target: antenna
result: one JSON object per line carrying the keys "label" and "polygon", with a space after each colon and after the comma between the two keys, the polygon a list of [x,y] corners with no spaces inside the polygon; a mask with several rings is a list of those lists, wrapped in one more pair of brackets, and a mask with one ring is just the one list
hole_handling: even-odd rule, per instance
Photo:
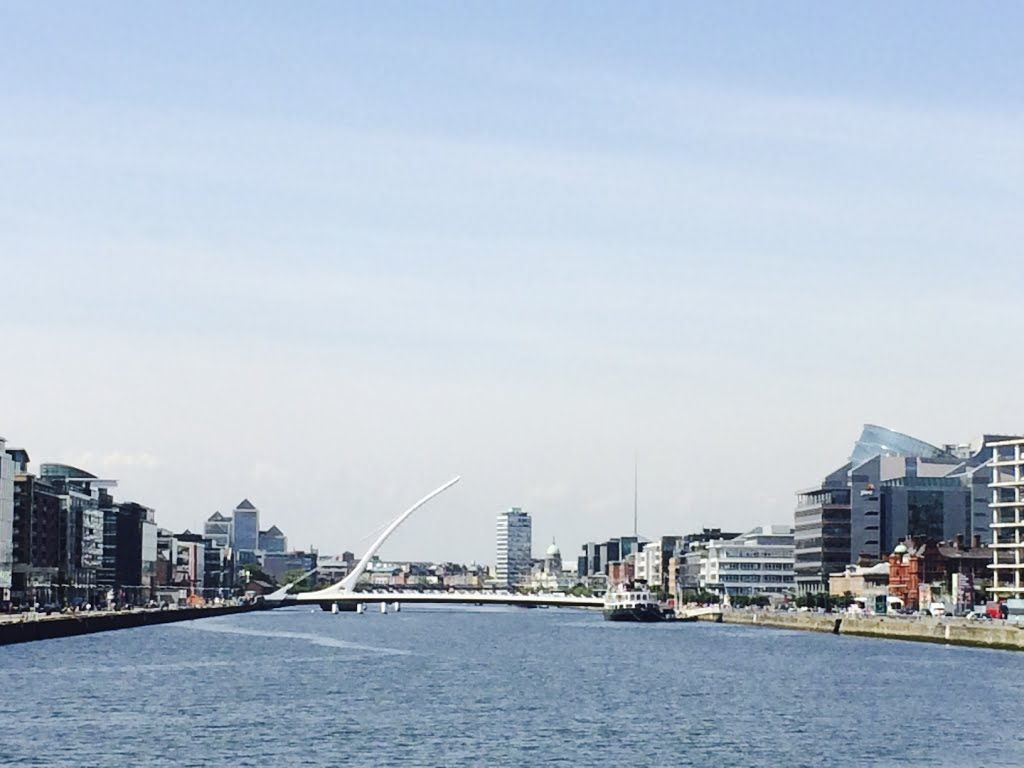
{"label": "antenna", "polygon": [[638,477],[637,466],[637,454],[635,450],[634,457],[634,538],[638,538],[638,498],[637,481]]}

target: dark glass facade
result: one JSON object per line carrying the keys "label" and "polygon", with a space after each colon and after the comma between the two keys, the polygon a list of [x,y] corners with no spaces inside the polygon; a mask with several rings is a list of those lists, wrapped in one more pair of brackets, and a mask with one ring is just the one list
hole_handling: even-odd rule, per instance
{"label": "dark glass facade", "polygon": [[798,502],[794,517],[794,579],[798,592],[815,592],[827,590],[829,573],[842,572],[851,559],[851,491],[846,485],[849,465],[845,465],[828,476],[820,488],[808,490],[798,494]]}
{"label": "dark glass facade", "polygon": [[233,546],[236,551],[255,552],[259,547],[259,511],[246,500],[234,510],[232,528]]}

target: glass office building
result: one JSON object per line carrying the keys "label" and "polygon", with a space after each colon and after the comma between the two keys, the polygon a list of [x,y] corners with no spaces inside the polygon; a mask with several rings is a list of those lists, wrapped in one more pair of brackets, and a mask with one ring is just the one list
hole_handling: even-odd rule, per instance
{"label": "glass office building", "polygon": [[861,434],[856,442],[850,458],[851,463],[855,466],[876,456],[912,456],[924,458],[956,458],[949,453],[940,448],[908,435],[873,424],[865,424]]}
{"label": "glass office building", "polygon": [[518,508],[512,508],[499,514],[497,520],[497,543],[496,578],[499,585],[506,587],[514,587],[530,578],[532,566],[532,522],[529,514]]}
{"label": "glass office building", "polygon": [[248,499],[244,499],[233,511],[232,520],[232,546],[236,553],[255,553],[259,548],[259,511]]}

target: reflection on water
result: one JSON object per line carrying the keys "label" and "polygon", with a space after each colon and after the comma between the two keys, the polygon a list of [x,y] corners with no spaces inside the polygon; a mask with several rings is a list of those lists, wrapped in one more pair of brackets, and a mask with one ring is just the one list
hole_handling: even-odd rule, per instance
{"label": "reflection on water", "polygon": [[1005,718],[1017,709],[1024,673],[1021,656],[1009,653],[711,624],[638,625],[606,623],[595,613],[553,610],[469,611],[416,609],[396,614],[338,615],[298,608],[0,648],[0,716],[6,724],[0,742],[0,766],[197,766],[476,765],[925,766],[1024,766],[1024,742]]}
{"label": "reflection on water", "polygon": [[291,631],[255,629],[242,627],[215,619],[180,623],[172,626],[198,631],[213,632],[218,633],[305,641],[317,646],[350,650],[354,650],[385,655],[409,655],[410,651],[373,646],[350,642],[325,635]]}

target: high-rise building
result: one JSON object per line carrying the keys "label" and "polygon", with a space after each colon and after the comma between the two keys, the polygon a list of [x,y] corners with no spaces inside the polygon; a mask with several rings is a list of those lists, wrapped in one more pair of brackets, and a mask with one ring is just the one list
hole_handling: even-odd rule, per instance
{"label": "high-rise building", "polygon": [[259,510],[247,499],[243,499],[233,511],[232,534],[232,547],[240,561],[253,561],[248,559],[247,554],[255,557],[255,553],[259,550]]}
{"label": "high-rise building", "polygon": [[[600,579],[608,575],[610,566],[617,563],[633,562],[647,540],[642,541],[636,536],[613,537],[599,544],[590,542],[582,546],[582,552],[577,561],[577,574],[579,578],[584,579],[595,578]],[[676,537],[666,537],[666,540],[673,539]]]}
{"label": "high-rise building", "polygon": [[796,590],[800,593],[828,591],[830,573],[842,572],[851,561],[851,509],[848,479],[850,464],[846,464],[828,475],[819,487],[799,491],[794,523],[795,577]]}
{"label": "high-rise building", "polygon": [[530,578],[532,566],[532,522],[529,514],[516,507],[499,514],[497,520],[497,544],[496,577],[498,584],[507,587],[513,587]]}
{"label": "high-rise building", "polygon": [[969,492],[969,507],[967,515],[967,529],[963,532],[965,540],[972,542],[977,539],[984,546],[992,543],[991,512],[990,506],[991,496],[989,485],[992,481],[992,468],[990,464],[993,443],[1017,439],[1020,435],[1000,435],[986,434],[981,437],[980,446],[975,452],[969,445],[946,446],[947,450],[963,459],[962,464],[952,471],[948,477],[956,477]]}
{"label": "high-rise building", "polygon": [[28,472],[29,454],[22,449],[8,449],[7,453],[13,458],[16,466],[14,493],[14,559],[12,599],[19,604],[52,604],[62,601],[59,572],[61,520],[64,508],[64,498],[56,487]]}
{"label": "high-rise building", "polygon": [[212,541],[215,546],[222,549],[231,546],[232,526],[232,519],[217,511],[208,518],[204,525],[204,536]]}
{"label": "high-rise building", "polygon": [[103,565],[98,577],[99,585],[113,592],[113,600],[120,604],[143,604],[153,596],[153,592],[157,551],[157,529],[154,509],[133,502],[112,504],[104,509],[104,542]]}
{"label": "high-rise building", "polygon": [[117,544],[118,525],[117,516],[117,510],[113,498],[107,489],[99,489],[98,496],[98,504],[99,512],[102,518],[101,547],[102,551],[99,568],[97,569],[96,582],[101,591],[110,592],[114,590],[116,578]]}
{"label": "high-rise building", "polygon": [[275,524],[268,530],[259,532],[259,550],[265,553],[270,553],[279,554],[287,552],[287,538]]}
{"label": "high-rise building", "polygon": [[101,479],[76,467],[62,464],[41,464],[41,479],[56,491],[61,504],[57,535],[59,600],[73,602],[77,601],[95,603],[99,602],[103,592],[97,582],[103,559],[104,514],[101,505],[108,497],[101,499],[100,491],[115,487],[117,481]]}
{"label": "high-rise building", "polygon": [[[896,546],[891,529],[887,529],[883,511],[882,485],[908,478],[920,469],[922,477],[937,478],[950,473],[960,464],[961,460],[937,447],[916,438],[875,425],[866,424],[852,451],[849,478],[851,513],[851,563],[866,559],[877,563]],[[917,500],[924,505],[934,506],[935,498],[921,496]],[[915,491],[926,491],[925,484],[917,484]]]}
{"label": "high-rise building", "polygon": [[582,545],[582,551],[577,560],[577,575],[580,579],[584,579],[597,573],[597,544],[592,541]]}
{"label": "high-rise building", "polygon": [[7,602],[11,597],[14,557],[14,475],[16,466],[14,460],[7,452],[5,439],[0,436],[0,602]]}
{"label": "high-rise building", "polygon": [[868,423],[855,444],[850,463],[831,473],[819,487],[799,492],[795,518],[796,580],[799,593],[828,590],[829,574],[843,572],[848,564],[881,562],[906,536],[935,541],[953,541],[959,536],[971,542],[976,535],[985,543],[991,540],[986,487],[991,475],[986,446],[1004,438],[992,435],[982,436],[982,449],[973,452],[969,445],[948,445],[941,449],[918,439]]}
{"label": "high-rise building", "polygon": [[1010,440],[995,442],[991,445],[992,457],[991,507],[992,511],[992,545],[993,553],[991,594],[997,598],[1024,598],[1024,506],[1024,437]]}
{"label": "high-rise building", "polygon": [[[232,547],[233,531],[233,519],[217,511],[204,522],[204,596],[208,598],[227,597],[235,583],[234,565],[235,557]],[[253,559],[247,555],[247,563]]]}

